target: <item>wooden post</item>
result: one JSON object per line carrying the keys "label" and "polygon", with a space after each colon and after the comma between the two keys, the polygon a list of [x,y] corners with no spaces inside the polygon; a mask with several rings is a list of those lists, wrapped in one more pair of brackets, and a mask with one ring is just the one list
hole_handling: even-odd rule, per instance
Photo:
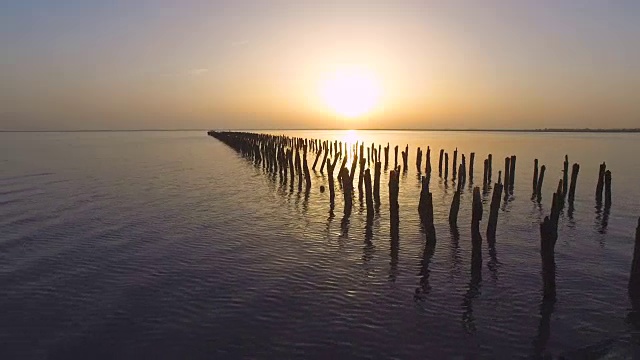
{"label": "wooden post", "polygon": [[374,181],[373,190],[374,198],[376,205],[380,205],[380,187],[381,167],[381,163],[382,162],[378,161],[375,164],[374,177]]}
{"label": "wooden post", "polygon": [[538,181],[537,182],[536,197],[537,195],[537,202],[540,203],[542,199],[542,190],[545,172],[546,171],[546,167],[547,166],[543,165],[540,168],[540,172]]}
{"label": "wooden post", "polygon": [[474,166],[475,156],[475,152],[472,152],[470,155],[469,172],[468,172],[470,184],[473,184],[474,172]]}
{"label": "wooden post", "polygon": [[330,203],[332,208],[333,208],[335,201],[335,196],[334,175],[333,177],[335,167],[338,161],[338,157],[337,155],[333,162],[332,162],[330,158],[327,163],[328,179],[329,190],[330,196]]}
{"label": "wooden post", "polygon": [[392,221],[397,217],[399,209],[398,197],[399,191],[399,181],[400,169],[397,168],[389,172],[389,200],[391,216]]}
{"label": "wooden post", "polygon": [[429,189],[429,180],[427,176],[423,176],[421,182],[421,190],[420,199],[418,207],[418,211],[424,228],[427,236],[427,239],[431,239],[435,240],[435,232],[433,212],[433,208],[432,195]]}
{"label": "wooden post", "polygon": [[537,186],[539,170],[538,165],[539,167],[539,163],[538,159],[535,159],[534,162],[533,181],[532,199],[536,196],[537,192]]}
{"label": "wooden post", "polygon": [[488,154],[488,174],[487,180],[488,178],[488,183],[490,184],[492,180],[492,154]]}
{"label": "wooden post", "polygon": [[341,169],[342,175],[343,186],[344,204],[344,213],[346,219],[351,215],[352,207],[352,198],[353,184],[350,177],[349,172],[346,167]]}
{"label": "wooden post", "polygon": [[439,155],[439,177],[442,177],[443,163],[443,157],[444,151],[445,150],[441,149]]}
{"label": "wooden post", "polygon": [[[509,182],[510,180],[510,157],[506,157],[505,159],[504,178],[504,186],[505,190],[508,190],[510,186]],[[505,191],[505,199],[508,195],[508,191]]]}
{"label": "wooden post", "polygon": [[485,159],[483,163],[483,190],[485,193],[488,187],[488,181],[487,177],[488,167],[488,159]]}
{"label": "wooden post", "polygon": [[457,173],[458,167],[457,165],[458,151],[457,147],[456,147],[453,154],[453,159],[452,170],[453,174],[452,179],[454,181],[456,181],[457,177]]}
{"label": "wooden post", "polygon": [[606,170],[606,164],[604,161],[600,166],[598,180],[596,188],[596,201],[599,203],[603,202],[602,201],[602,194],[604,186],[604,178]]}
{"label": "wooden post", "polygon": [[324,154],[323,159],[320,170],[320,173],[323,173],[326,162],[326,160],[328,155],[328,151],[326,147],[326,145],[324,149]]}
{"label": "wooden post", "polygon": [[488,223],[487,228],[487,238],[490,244],[495,243],[498,217],[499,213],[499,209],[502,197],[503,185],[497,182],[494,186],[492,199],[490,205],[490,211]]}
{"label": "wooden post", "polygon": [[396,145],[394,149],[394,169],[397,169],[398,165],[398,146]]}
{"label": "wooden post", "polygon": [[611,172],[612,171],[608,170],[605,173],[605,208],[609,208],[610,207],[612,203],[611,194]]}
{"label": "wooden post", "polygon": [[418,173],[421,173],[422,154],[422,151],[420,147],[417,148],[416,163]]}
{"label": "wooden post", "polygon": [[553,194],[552,208],[550,216],[546,216],[540,227],[541,242],[540,251],[542,260],[543,274],[544,293],[547,294],[555,293],[555,246],[558,236],[558,221],[560,212],[562,192],[557,192]]}
{"label": "wooden post", "polygon": [[305,179],[306,189],[308,192],[311,187],[311,180],[307,159],[307,152],[308,148],[306,142],[303,146],[303,168]]}
{"label": "wooden post", "polygon": [[385,172],[387,168],[388,170],[388,166],[389,152],[390,147],[389,142],[386,147],[384,149],[384,153],[385,163],[384,168],[385,166]]}
{"label": "wooden post", "polygon": [[432,170],[431,163],[431,153],[430,148],[428,145],[426,156],[426,166],[425,173],[428,175],[426,176],[430,176]]}
{"label": "wooden post", "polygon": [[512,155],[510,159],[509,186],[510,192],[513,193],[513,191],[515,183],[516,160],[516,156]]}
{"label": "wooden post", "polygon": [[373,197],[372,190],[372,181],[371,176],[370,169],[366,169],[364,176],[365,189],[366,203],[367,219],[371,220],[374,215]]}
{"label": "wooden post", "polygon": [[450,209],[449,218],[449,222],[450,226],[454,227],[457,226],[457,219],[459,210],[460,202],[460,191],[458,190],[454,193]]}
{"label": "wooden post", "polygon": [[444,179],[447,180],[448,178],[448,170],[449,158],[448,153],[445,153],[445,174]]}
{"label": "wooden post", "polygon": [[568,155],[565,155],[565,158],[563,166],[563,181],[562,194],[563,200],[567,198],[568,192],[568,186],[569,174],[568,176],[569,166]]}
{"label": "wooden post", "polygon": [[462,154],[462,158],[461,167],[460,173],[462,174],[461,178],[462,180],[460,181],[463,186],[466,182],[467,175],[466,172],[466,158],[464,154]]}
{"label": "wooden post", "polygon": [[578,163],[574,163],[572,167],[571,179],[571,183],[569,189],[568,199],[570,203],[573,203],[575,198],[575,192],[577,183],[577,179],[580,167]]}
{"label": "wooden post", "polygon": [[364,194],[363,193],[363,185],[364,177],[366,160],[362,157],[359,162],[359,173],[358,190],[360,195]]}
{"label": "wooden post", "polygon": [[404,152],[403,153],[403,170],[406,171],[408,170],[408,144],[407,144]]}

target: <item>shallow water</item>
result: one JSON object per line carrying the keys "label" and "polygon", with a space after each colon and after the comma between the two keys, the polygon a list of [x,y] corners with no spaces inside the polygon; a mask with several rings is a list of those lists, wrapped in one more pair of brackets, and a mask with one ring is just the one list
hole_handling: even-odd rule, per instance
{"label": "shallow water", "polygon": [[[348,226],[342,226],[340,193],[334,216],[330,216],[328,193],[320,193],[319,185],[327,185],[326,175],[312,174],[313,187],[308,196],[284,185],[203,132],[23,133],[0,133],[0,358],[143,358],[388,357],[408,358],[529,357],[543,353],[559,354],[612,338],[627,338],[635,332],[625,320],[630,307],[626,292],[635,228],[640,210],[640,161],[640,136],[633,134],[536,134],[520,133],[287,131],[287,135],[409,146],[409,171],[401,176],[398,246],[392,246],[385,172],[382,181],[382,206],[373,223],[371,239],[365,238],[365,210],[357,198]],[[514,196],[500,211],[495,254],[483,245],[482,280],[471,282],[470,187],[463,189],[458,235],[448,227],[447,218],[454,185],[437,178],[438,149],[443,148],[451,154],[456,146],[462,155],[475,151],[475,183],[482,182],[482,160],[492,152],[494,182],[508,155],[518,155]],[[552,306],[542,304],[538,224],[550,208],[550,199],[560,177],[564,155],[581,165],[574,211],[562,213],[556,250],[557,300]],[[416,146],[432,147],[432,181],[437,238],[434,254],[423,259],[425,243],[417,212],[420,185],[415,165]],[[604,160],[613,174],[613,206],[607,216],[596,209],[594,196],[598,165]],[[547,166],[542,207],[530,200],[534,157]],[[413,295],[418,286],[426,292],[417,301]],[[488,211],[487,202],[481,227],[484,234]]]}

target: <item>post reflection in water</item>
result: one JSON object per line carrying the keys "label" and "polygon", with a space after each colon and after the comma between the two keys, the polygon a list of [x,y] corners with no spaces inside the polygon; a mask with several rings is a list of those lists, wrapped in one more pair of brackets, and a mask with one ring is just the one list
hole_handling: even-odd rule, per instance
{"label": "post reflection in water", "polygon": [[397,268],[398,266],[399,244],[399,214],[397,209],[391,212],[390,233],[390,262],[389,281],[395,282],[398,272]]}
{"label": "post reflection in water", "polygon": [[461,260],[459,242],[460,238],[460,234],[457,226],[450,226],[450,233],[451,239],[450,252],[451,278],[455,278],[460,272],[460,264]]}
{"label": "post reflection in water", "polygon": [[[555,309],[556,297],[556,293],[555,286],[543,286],[543,294],[541,303],[539,308],[540,314],[540,319],[536,336],[533,342],[533,358],[540,359],[549,357],[549,355],[545,353],[547,344],[550,338],[551,331],[551,317]],[[547,264],[543,265],[542,276],[545,282],[553,281],[555,284],[555,260]]]}
{"label": "post reflection in water", "polygon": [[476,328],[475,319],[473,313],[473,300],[480,295],[482,280],[482,257],[480,245],[482,241],[481,237],[479,233],[474,233],[473,237],[471,269],[471,278],[466,292],[463,298],[462,309],[463,307],[462,321],[464,330],[468,333],[471,334],[476,332]]}
{"label": "post reflection in water", "polygon": [[429,278],[430,272],[429,267],[430,263],[435,251],[436,239],[435,237],[431,238],[427,234],[427,233],[421,225],[421,232],[425,237],[425,245],[421,259],[420,264],[420,270],[419,274],[420,278],[420,286],[416,288],[414,298],[420,301],[425,301],[427,296],[431,290],[431,286],[429,284]]}

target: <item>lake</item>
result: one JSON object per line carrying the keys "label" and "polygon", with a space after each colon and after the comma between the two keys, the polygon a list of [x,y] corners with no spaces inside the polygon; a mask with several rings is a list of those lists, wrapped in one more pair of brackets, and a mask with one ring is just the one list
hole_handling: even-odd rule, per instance
{"label": "lake", "polygon": [[[397,247],[392,246],[387,191],[388,171],[382,173],[382,205],[373,222],[371,239],[365,237],[365,208],[357,195],[348,226],[341,226],[342,200],[338,191],[335,214],[330,215],[329,194],[318,189],[328,184],[326,173],[312,172],[312,189],[308,195],[291,189],[204,131],[149,132],[0,133],[0,359],[84,358],[153,359],[192,358],[533,358],[546,354],[558,355],[610,340],[621,354],[640,354],[634,345],[639,331],[627,320],[630,309],[627,286],[640,207],[640,134],[377,131],[278,131],[270,133],[311,138],[382,144],[409,146],[409,170],[400,176],[400,221]],[[457,146],[460,155],[475,152],[475,184],[482,183],[482,160],[492,153],[494,182],[506,156],[518,155],[513,196],[500,209],[495,251],[490,253],[483,242],[482,280],[471,283],[471,186],[464,186],[457,231],[450,229],[447,218],[455,186],[437,176],[438,150],[452,153]],[[539,223],[550,210],[551,197],[562,174],[564,155],[581,165],[573,211],[561,213],[556,254],[557,299],[552,305],[542,303]],[[433,255],[424,260],[425,240],[417,210],[420,192],[419,175],[415,166],[416,147],[431,148],[433,172],[431,180],[437,241]],[[612,172],[613,204],[609,213],[597,209],[594,197],[599,164],[604,161]],[[547,167],[541,206],[531,200],[533,163],[536,158]],[[480,229],[484,236],[488,214],[487,201]],[[413,297],[418,287],[423,294]]]}

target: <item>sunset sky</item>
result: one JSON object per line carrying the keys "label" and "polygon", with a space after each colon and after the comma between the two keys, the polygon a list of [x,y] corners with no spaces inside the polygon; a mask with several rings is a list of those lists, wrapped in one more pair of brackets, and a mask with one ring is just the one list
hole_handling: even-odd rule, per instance
{"label": "sunset sky", "polygon": [[640,127],[640,1],[505,1],[321,1],[235,0],[201,1],[23,1],[3,1],[0,8],[0,130],[261,128],[449,128]]}

